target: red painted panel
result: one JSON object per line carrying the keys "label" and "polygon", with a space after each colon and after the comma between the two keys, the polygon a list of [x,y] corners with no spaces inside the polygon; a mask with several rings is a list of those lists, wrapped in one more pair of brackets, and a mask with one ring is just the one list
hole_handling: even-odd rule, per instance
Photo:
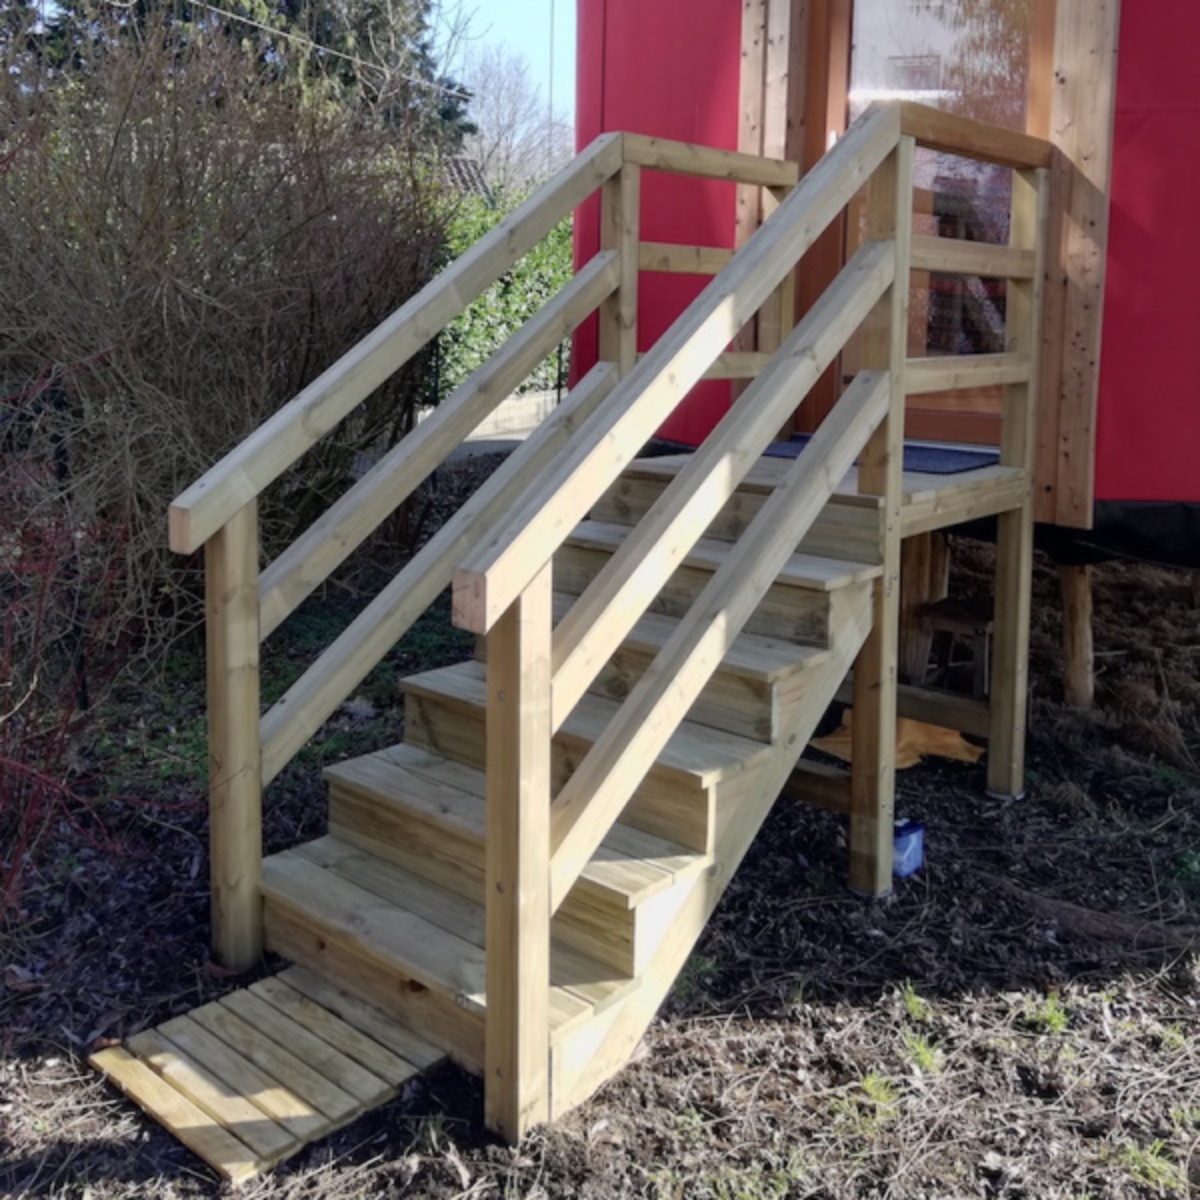
{"label": "red painted panel", "polygon": [[[736,150],[738,131],[741,5],[737,0],[577,0],[577,137],[581,149],[602,131],[625,130]],[[643,172],[641,231],[645,240],[728,247],[734,242],[735,196],[731,185]],[[639,349],[646,349],[676,318],[707,281],[697,278],[643,274],[639,288]],[[662,437],[697,444],[729,408],[729,384],[708,383],[700,385],[660,430]],[[575,237],[576,263],[587,261],[599,244],[598,206],[593,201],[577,214]],[[572,370],[579,375],[596,361],[597,351],[594,321],[576,335]]]}
{"label": "red painted panel", "polygon": [[1155,4],[1124,3],[1120,32],[1112,194],[1097,434],[1097,500],[1200,502],[1200,241],[1195,234],[1200,198],[1200,81],[1194,51],[1200,40],[1200,6],[1193,0],[1155,0]]}

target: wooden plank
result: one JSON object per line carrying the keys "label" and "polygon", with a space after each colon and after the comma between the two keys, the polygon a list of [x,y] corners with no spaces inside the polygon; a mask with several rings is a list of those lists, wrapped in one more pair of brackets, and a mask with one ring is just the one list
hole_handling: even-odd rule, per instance
{"label": "wooden plank", "polygon": [[927,673],[932,637],[922,619],[923,610],[928,603],[943,599],[948,594],[950,558],[946,536],[938,530],[902,539],[900,581],[898,677],[904,683],[922,684]]}
{"label": "wooden plank", "polygon": [[562,405],[487,479],[269,711],[262,719],[262,776],[264,784],[274,778],[449,584],[455,567],[465,552],[508,516],[531,479],[544,470],[616,386],[616,365],[600,362],[573,388]]}
{"label": "wooden plank", "polygon": [[988,354],[909,359],[906,370],[906,387],[908,395],[923,395],[960,389],[1029,383],[1034,357],[1028,352],[1020,353]]}
{"label": "wooden plank", "polygon": [[419,1073],[419,1067],[367,1035],[275,976],[251,985],[250,991],[350,1059],[356,1062],[395,1089]]}
{"label": "wooden plank", "polygon": [[641,242],[639,249],[639,266],[642,271],[674,274],[715,275],[727,265],[733,254],[732,250],[720,247],[692,246],[663,243]]}
{"label": "wooden plank", "polygon": [[1090,565],[1059,564],[1058,570],[1063,617],[1064,699],[1068,706],[1080,709],[1090,709],[1094,703],[1095,688],[1092,607],[1092,569]]}
{"label": "wooden plank", "polygon": [[[897,713],[901,716],[951,729],[985,740],[990,734],[990,706],[984,701],[939,689],[901,684],[897,690]],[[852,679],[848,679],[839,689],[835,698],[839,703],[853,705],[853,692]]]}
{"label": "wooden plank", "polygon": [[840,815],[849,815],[851,808],[851,791],[850,774],[847,770],[811,760],[800,759],[784,786],[782,795],[785,799],[796,800]]}
{"label": "wooden plank", "polygon": [[301,1143],[315,1139],[331,1129],[330,1120],[309,1102],[283,1085],[192,1019],[189,1014],[169,1020],[157,1028],[157,1032],[211,1075],[236,1093],[244,1096]]}
{"label": "wooden plank", "polygon": [[[1022,507],[1028,499],[1031,485],[1029,476],[1018,468],[996,466],[980,469],[978,478],[967,479],[941,487],[927,488],[923,487],[907,496],[901,515],[902,536],[907,537]],[[939,477],[944,481],[949,477]]]}
{"label": "wooden plank", "polygon": [[341,358],[178,497],[170,506],[170,546],[177,553],[193,553],[380,385],[402,367],[464,309],[622,166],[622,133],[602,134],[581,154]]}
{"label": "wooden plank", "polygon": [[796,163],[632,133],[623,133],[625,161],[645,168],[677,174],[769,187],[789,187],[797,182],[800,173]]}
{"label": "wooden plank", "polygon": [[454,578],[454,623],[477,633],[486,633],[602,493],[606,490],[728,343],[895,144],[897,115],[894,111],[875,114],[849,131],[836,149],[799,184],[772,221],[701,294],[619,386],[607,405],[587,423],[576,448],[564,453],[508,524],[467,557]]}
{"label": "wooden plank", "polygon": [[303,967],[295,966],[286,969],[276,978],[319,1006],[335,1014],[344,1022],[376,1043],[390,1050],[402,1060],[411,1063],[420,1070],[427,1070],[442,1061],[445,1056],[443,1052],[374,1006],[344,991]]}
{"label": "wooden plank", "polygon": [[1061,242],[1052,248],[1049,292],[1056,300],[1050,307],[1046,335],[1061,352],[1061,360],[1048,355],[1043,385],[1047,407],[1057,411],[1053,438],[1043,439],[1039,483],[1054,487],[1053,506],[1041,509],[1040,518],[1079,528],[1090,528],[1093,520],[1096,411],[1100,367],[1120,5],[1118,0],[1058,0],[1049,136],[1063,157]]}
{"label": "wooden plank", "polygon": [[[588,587],[555,631],[554,725],[557,729],[609,657],[611,646],[619,644],[645,610],[645,598],[657,595],[731,496],[797,404],[892,282],[894,265],[889,246],[874,243],[861,249],[825,296],[788,337],[775,360],[742,395]],[[729,551],[720,543],[712,543],[708,553]]]}
{"label": "wooden plank", "polygon": [[145,1064],[123,1049],[115,1046],[92,1055],[88,1062],[181,1142],[207,1163],[223,1178],[236,1184],[252,1179],[265,1165],[250,1148],[230,1133]]}
{"label": "wooden plank", "polygon": [[[751,157],[761,157],[763,153],[764,92],[767,46],[767,0],[742,0],[741,43],[739,78],[739,112],[738,151]],[[761,188],[744,182],[737,188],[734,245],[741,248],[761,224]],[[753,329],[748,335],[752,344]]]}
{"label": "wooden plank", "polygon": [[347,1092],[326,1078],[284,1047],[271,1040],[220,1002],[213,1002],[191,1011],[189,1017],[262,1070],[278,1080],[289,1090],[306,1100],[333,1122],[345,1122],[362,1111],[362,1104]]}
{"label": "wooden plank", "polygon": [[994,278],[1031,279],[1037,266],[1033,249],[931,236],[913,236],[911,269]]}
{"label": "wooden plank", "polygon": [[297,1056],[310,1068],[365,1106],[374,1107],[392,1098],[396,1089],[372,1071],[342,1053],[308,1028],[296,1021],[252,990],[239,990],[222,997],[219,1003],[263,1036]]}
{"label": "wooden plank", "polygon": [[258,606],[257,601],[258,544],[257,505],[252,501],[239,511],[205,545],[206,668],[207,678],[211,911],[213,953],[217,961],[234,972],[250,969],[262,956],[262,936],[259,888],[261,857],[261,791]]}
{"label": "wooden plank", "polygon": [[638,246],[640,235],[640,167],[626,162],[615,177],[605,182],[601,189],[600,242],[602,251],[616,256],[618,288],[600,305],[599,326],[599,355],[602,360],[615,362],[622,377],[631,370],[637,358]]}
{"label": "wooden plank", "polygon": [[[914,138],[919,145],[944,152],[1020,169],[1049,167],[1054,148],[1044,140],[908,101],[900,101],[901,132]],[[1092,0],[1079,0],[1088,4]]]}
{"label": "wooden plank", "polygon": [[551,905],[556,908],[670,737],[790,554],[796,531],[805,528],[816,516],[888,407],[888,380],[877,374],[859,376],[793,465],[791,476],[763,507],[745,536],[737,543],[689,613],[556,798],[552,808]]}
{"label": "wooden plank", "polygon": [[301,1143],[281,1125],[273,1120],[249,1098],[229,1086],[155,1030],[147,1030],[126,1040],[127,1049],[148,1065],[170,1085],[253,1151],[261,1167],[278,1161],[300,1148]]}
{"label": "wooden plank", "polygon": [[881,549],[882,575],[873,586],[873,626],[856,660],[850,822],[849,887],[866,895],[885,895],[892,887],[894,783],[898,641],[904,397],[909,386],[907,352],[912,187],[914,148],[912,137],[902,137],[893,155],[872,178],[867,201],[867,237],[892,238],[895,248],[895,284],[872,315],[863,340],[863,362],[887,372],[890,400],[887,416],[864,448],[858,465],[857,490],[884,497],[885,524]]}
{"label": "wooden plank", "polygon": [[544,357],[617,290],[621,269],[616,251],[600,251],[569,282],[406,437],[394,447],[265,569],[259,582],[260,636],[265,639],[359,546],[528,375]]}

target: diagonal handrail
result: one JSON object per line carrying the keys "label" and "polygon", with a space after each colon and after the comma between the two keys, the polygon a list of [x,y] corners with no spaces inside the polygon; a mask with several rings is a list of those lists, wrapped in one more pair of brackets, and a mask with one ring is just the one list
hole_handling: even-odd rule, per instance
{"label": "diagonal handrail", "polygon": [[629,373],[601,412],[594,415],[512,519],[468,556],[454,577],[453,614],[457,626],[486,634],[546,564],[578,523],[804,254],[897,145],[900,138],[899,110],[894,106],[872,109],[856,122],[832,151],[826,155]]}

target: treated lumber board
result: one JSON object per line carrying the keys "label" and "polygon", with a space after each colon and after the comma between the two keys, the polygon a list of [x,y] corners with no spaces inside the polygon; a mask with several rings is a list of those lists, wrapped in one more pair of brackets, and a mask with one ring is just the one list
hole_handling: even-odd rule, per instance
{"label": "treated lumber board", "polygon": [[908,359],[906,371],[906,395],[925,395],[967,388],[976,388],[1010,384],[1026,384],[1030,381],[1033,364],[1033,357],[1027,353],[990,354]]}
{"label": "treated lumber board", "polygon": [[914,236],[912,240],[911,268],[916,270],[1004,279],[1031,279],[1036,272],[1036,256],[1033,250],[1022,247],[993,244],[932,236]]}
{"label": "treated lumber board", "polygon": [[333,1122],[346,1122],[364,1109],[361,1102],[283,1046],[274,1041],[222,1003],[212,1002],[191,1011],[189,1017],[258,1067],[280,1081],[289,1090],[306,1100]]}
{"label": "treated lumber board", "polygon": [[616,176],[602,184],[600,202],[600,242],[602,250],[616,255],[618,285],[615,293],[608,296],[599,307],[599,353],[602,360],[615,362],[621,375],[627,374],[634,364],[637,353],[638,276],[638,246],[640,235],[640,167],[627,161]]}
{"label": "treated lumber board", "polygon": [[262,953],[262,934],[258,884],[261,859],[261,767],[258,611],[257,600],[258,547],[257,504],[252,500],[218,529],[205,546],[206,686],[208,701],[208,766],[212,940],[215,959],[230,970],[245,971],[257,963]]}
{"label": "treated lumber board", "polygon": [[231,1088],[199,1062],[187,1055],[156,1030],[146,1030],[126,1040],[126,1048],[163,1078],[166,1082],[252,1150],[262,1166],[277,1162],[299,1148],[302,1143],[248,1098]]}
{"label": "treated lumber board", "polygon": [[[903,684],[897,688],[897,713],[901,716],[959,731],[977,738],[987,739],[990,731],[990,710],[988,702],[940,689]],[[849,705],[853,703],[852,679],[848,679],[839,689],[836,696],[838,702]]]}
{"label": "treated lumber board", "polygon": [[292,966],[274,977],[322,1008],[335,1014],[347,1025],[362,1033],[372,1041],[390,1050],[403,1061],[411,1063],[420,1070],[426,1070],[440,1063],[445,1057],[443,1052],[377,1008],[342,990],[320,976],[300,966]]}
{"label": "treated lumber board", "polygon": [[356,345],[180,495],[171,506],[169,525],[171,548],[178,553],[193,553],[234,515],[291,466],[383,382],[403,366],[465,308],[621,167],[623,134],[602,134],[581,154]]}
{"label": "treated lumber board", "polygon": [[[264,640],[358,547],[529,374],[545,356],[618,289],[621,266],[616,251],[601,251],[488,359],[364,475],[266,568],[259,581],[260,635]],[[558,417],[540,443],[541,453],[526,452],[522,468],[510,467],[509,476],[538,469],[549,443],[560,445],[571,421]],[[458,529],[470,528],[470,516],[459,519]]]}
{"label": "treated lumber board", "polygon": [[850,771],[811,760],[801,759],[796,764],[783,789],[782,796],[788,799],[800,801],[837,814],[848,815],[851,809],[851,792]]}
{"label": "treated lumber board", "polygon": [[343,1054],[319,1036],[252,991],[240,990],[223,996],[219,1003],[264,1037],[274,1042],[299,1058],[309,1067],[364,1106],[371,1107],[381,1104],[395,1095],[395,1088],[361,1064]]}
{"label": "treated lumber board", "polygon": [[911,102],[901,101],[899,105],[902,133],[914,137],[919,145],[944,152],[1020,169],[1031,169],[1050,166],[1054,146],[1044,140]]}
{"label": "treated lumber board", "polygon": [[419,1073],[420,1067],[379,1042],[291,986],[277,975],[251,985],[249,991],[328,1044],[381,1079],[394,1090]]}
{"label": "treated lumber board", "polygon": [[1030,495],[1031,483],[1029,475],[1021,469],[997,466],[970,473],[972,478],[947,485],[939,489],[922,489],[916,498],[907,499],[901,513],[902,536],[908,537],[1022,507]]}
{"label": "treated lumber board", "polygon": [[796,163],[631,133],[624,133],[624,160],[645,168],[677,174],[730,181],[767,187],[786,187],[796,184],[799,177],[799,169]]}
{"label": "treated lumber board", "polygon": [[88,1062],[181,1142],[212,1167],[223,1178],[237,1184],[253,1178],[266,1164],[244,1143],[225,1129],[147,1065],[118,1046],[92,1054]]}
{"label": "treated lumber board", "polygon": [[701,379],[708,380],[740,380],[753,379],[766,367],[770,360],[770,354],[751,351],[731,351],[719,355],[704,373]]}
{"label": "treated lumber board", "polygon": [[560,452],[571,436],[616,386],[616,367],[601,361],[581,380],[557,409],[458,510],[268,712],[262,719],[262,776],[264,784],[271,781],[449,584],[455,567],[467,549],[505,518],[528,484]]}
{"label": "treated lumber board", "polygon": [[[767,0],[743,0],[740,38],[741,44],[738,109],[739,113],[738,152],[752,156],[762,156],[765,89]],[[735,225],[735,246],[742,247],[759,225],[761,220],[761,188],[744,182],[737,189]]]}
{"label": "treated lumber board", "polygon": [[706,370],[720,347],[725,347],[896,143],[898,118],[895,112],[878,112],[854,125],[830,155],[805,176],[773,218],[711,283],[621,383],[603,409],[586,423],[574,448],[563,454],[504,527],[470,554],[455,575],[453,608],[456,625],[485,634],[555,551],[569,532],[614,480]]}
{"label": "treated lumber board", "polygon": [[674,274],[715,275],[726,266],[733,256],[733,250],[720,247],[694,246],[663,243],[642,242],[639,249],[639,266],[642,271]]}
{"label": "treated lumber board", "polygon": [[555,799],[552,809],[551,905],[556,909],[582,868],[677,727],[680,715],[688,708],[724,654],[725,646],[736,636],[791,553],[795,530],[811,523],[862,446],[864,439],[888,410],[890,380],[880,374],[860,375],[819,429],[805,452],[793,465],[793,478],[770,498],[743,539],[736,544],[689,614]]}
{"label": "treated lumber board", "polygon": [[307,1100],[285,1086],[198,1023],[189,1014],[169,1020],[158,1027],[157,1032],[230,1089],[249,1098],[254,1104],[299,1142],[306,1142],[320,1136],[331,1128],[329,1119]]}
{"label": "treated lumber board", "polygon": [[1092,606],[1092,569],[1090,565],[1059,564],[1058,569],[1063,616],[1064,700],[1069,707],[1087,710],[1093,706],[1095,690]]}

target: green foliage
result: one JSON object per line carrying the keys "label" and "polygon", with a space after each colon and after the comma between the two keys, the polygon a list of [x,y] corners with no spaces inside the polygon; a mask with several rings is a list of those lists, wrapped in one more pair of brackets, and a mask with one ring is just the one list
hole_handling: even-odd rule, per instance
{"label": "green foliage", "polygon": [[1069,1028],[1070,1019],[1060,997],[1055,993],[1051,993],[1038,1002],[1027,1001],[1022,1015],[1025,1025],[1034,1032],[1051,1035],[1061,1035]]}
{"label": "green foliage", "polygon": [[[571,220],[564,220],[448,327],[439,343],[437,399],[444,399],[502,346],[528,320],[572,278]],[[501,196],[494,206],[478,196],[463,197],[448,229],[447,256],[456,258],[498,224],[524,198]],[[522,393],[553,390],[559,382],[559,354],[551,353],[517,390]]]}

